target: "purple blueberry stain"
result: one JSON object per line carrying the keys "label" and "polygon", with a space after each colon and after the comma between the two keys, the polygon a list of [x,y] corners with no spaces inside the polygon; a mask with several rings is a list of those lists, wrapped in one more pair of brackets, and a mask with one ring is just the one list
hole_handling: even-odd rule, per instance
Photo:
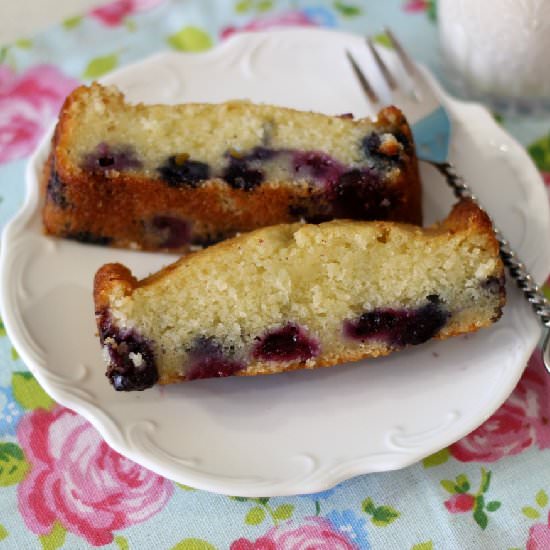
{"label": "purple blueberry stain", "polygon": [[251,150],[248,154],[244,155],[243,159],[247,161],[263,161],[270,160],[277,156],[281,152],[266,147],[258,146]]}
{"label": "purple blueberry stain", "polygon": [[[399,159],[400,155],[399,151],[394,154],[390,155],[380,150],[382,142],[379,134],[373,132],[364,137],[362,144],[366,157],[373,157],[379,163],[383,161],[385,166],[390,167],[390,162],[394,162]],[[405,134],[401,134],[401,139],[406,140]]]}
{"label": "purple blueberry stain", "polygon": [[107,375],[116,391],[140,391],[152,387],[158,380],[158,374],[151,344],[134,329],[122,329],[116,326],[109,315],[105,312],[98,312],[99,320],[100,340],[108,360]]}
{"label": "purple blueberry stain", "polygon": [[209,179],[210,175],[210,168],[208,164],[198,161],[190,159],[187,155],[173,155],[168,158],[165,163],[160,166],[157,170],[161,178],[166,182],[168,186],[177,188],[186,186],[191,187],[197,187],[203,181]]}
{"label": "purple blueberry stain", "polygon": [[174,248],[179,248],[188,245],[191,239],[191,224],[186,220],[174,216],[164,215],[158,215],[151,220],[148,227],[146,227],[146,231],[151,231],[154,235],[154,239],[158,246],[169,249]]}
{"label": "purple blueberry stain", "polygon": [[375,156],[380,155],[379,149],[381,144],[381,140],[379,134],[373,132],[373,133],[367,135],[363,140],[362,144],[364,150],[366,154]]}
{"label": "purple blueberry stain", "polygon": [[129,145],[124,145],[112,146],[106,143],[99,143],[93,152],[85,156],[83,166],[85,169],[96,172],[105,172],[109,170],[122,171],[127,170],[138,169],[142,167],[142,163],[137,157],[135,149]]}
{"label": "purple blueberry stain", "polygon": [[300,177],[312,178],[326,185],[332,184],[337,180],[344,170],[342,165],[327,154],[315,151],[309,151],[307,152],[294,152],[292,160],[295,174]]}
{"label": "purple blueberry stain", "polygon": [[106,246],[112,243],[113,239],[111,237],[97,234],[89,231],[78,231],[74,232],[65,233],[64,237],[68,239],[88,244],[93,244],[97,245]]}
{"label": "purple blueberry stain", "polygon": [[356,169],[343,173],[328,191],[329,199],[332,203],[334,216],[365,220],[375,219],[382,220],[387,219],[390,213],[392,205],[399,199],[396,193],[389,190],[382,184],[376,172],[368,168],[362,170]]}
{"label": "purple blueberry stain", "polygon": [[270,330],[261,336],[257,337],[252,353],[255,358],[266,361],[305,361],[319,354],[320,348],[318,341],[313,338],[307,333],[306,329],[294,323],[289,323],[281,327]]}
{"label": "purple blueberry stain", "polygon": [[196,235],[191,238],[191,244],[197,246],[203,247],[207,247],[217,243],[224,239],[224,238],[228,236],[221,233],[208,233],[201,235]]}
{"label": "purple blueberry stain", "polygon": [[202,336],[196,339],[188,354],[186,372],[186,380],[191,381],[191,380],[232,376],[245,367],[243,363],[232,357],[233,350],[231,348],[225,353],[221,344],[211,337]]}
{"label": "purple blueberry stain", "polygon": [[[382,148],[382,141],[379,134],[372,132],[363,138],[362,142],[362,146],[365,156],[368,160],[371,168],[381,174],[403,165],[404,157],[398,147],[394,154],[388,154],[387,149]],[[394,136],[397,140],[402,145],[405,152],[409,152],[411,144],[407,137],[402,133],[399,140],[397,136]]]}
{"label": "purple blueberry stain", "polygon": [[234,188],[249,191],[253,189],[262,183],[264,179],[264,174],[262,170],[251,167],[245,158],[239,158],[231,157],[228,165],[224,171],[222,176],[229,185]]}
{"label": "purple blueberry stain", "polygon": [[417,345],[425,342],[437,334],[446,323],[449,318],[450,314],[437,295],[428,295],[426,305],[413,309],[378,308],[364,313],[356,319],[349,319],[344,321],[343,329],[344,335],[348,338],[361,341],[374,340],[383,341],[394,347],[403,347],[407,345]]}
{"label": "purple blueberry stain", "polygon": [[502,293],[504,289],[505,283],[504,276],[499,277],[491,276],[481,282],[481,287],[491,293],[497,294],[498,293]]}
{"label": "purple blueberry stain", "polygon": [[66,186],[61,180],[57,172],[53,170],[48,181],[47,186],[47,195],[50,200],[57,206],[63,209],[67,208],[69,206],[69,202],[66,196]]}

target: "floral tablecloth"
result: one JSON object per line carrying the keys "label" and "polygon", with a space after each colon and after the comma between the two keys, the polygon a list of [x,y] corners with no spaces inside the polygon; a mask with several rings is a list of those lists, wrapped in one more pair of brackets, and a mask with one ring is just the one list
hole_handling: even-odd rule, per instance
{"label": "floral tablecloth", "polygon": [[[550,549],[550,379],[535,353],[517,387],[504,405],[478,429],[453,445],[402,471],[358,477],[321,494],[276,498],[244,498],[215,495],[173,483],[129,461],[109,448],[87,421],[49,398],[24,366],[0,324],[0,548],[23,549],[87,548],[97,546],[122,549],[234,550],[447,549]],[[441,77],[434,0],[387,0],[383,2],[351,0],[283,1],[265,0],[117,0],[87,14],[67,20],[37,36],[19,40],[0,49],[0,225],[4,225],[23,202],[25,161],[56,114],[65,95],[81,81],[90,81],[115,68],[165,48],[199,52],[237,32],[285,25],[337,27],[361,33],[377,33],[386,24],[391,24],[415,56]],[[505,119],[500,122],[527,147],[546,182],[550,185],[550,119],[527,120]]]}

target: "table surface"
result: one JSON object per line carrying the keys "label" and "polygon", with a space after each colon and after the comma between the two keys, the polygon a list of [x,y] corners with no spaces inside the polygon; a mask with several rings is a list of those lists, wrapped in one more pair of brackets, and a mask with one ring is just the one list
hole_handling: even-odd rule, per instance
{"label": "table surface", "polygon": [[[360,476],[321,494],[303,496],[251,499],[224,497],[175,484],[142,468],[110,450],[87,421],[51,400],[26,369],[0,326],[0,548],[140,548],[213,550],[334,549],[550,549],[550,382],[536,353],[532,356],[522,379],[506,403],[475,432],[417,464],[401,471]],[[6,25],[5,14],[30,9],[20,0],[19,11],[6,11],[7,1],[0,4],[0,38],[6,44],[0,51],[0,226],[4,225],[22,204],[25,161],[56,114],[65,95],[80,81],[90,81],[119,66],[167,48],[194,52],[208,48],[232,32],[283,25],[336,27],[359,33],[376,33],[389,23],[413,54],[442,78],[433,0],[391,0],[384,2],[349,0],[320,0],[313,5],[303,1],[248,0],[191,2],[180,0],[118,0],[80,16],[71,15],[76,5],[88,8],[90,1],[59,2],[59,11],[49,10],[49,17],[71,17],[35,35],[26,34],[46,20],[29,25]],[[533,120],[505,117],[501,123],[528,148],[546,183],[550,185],[550,118]]]}

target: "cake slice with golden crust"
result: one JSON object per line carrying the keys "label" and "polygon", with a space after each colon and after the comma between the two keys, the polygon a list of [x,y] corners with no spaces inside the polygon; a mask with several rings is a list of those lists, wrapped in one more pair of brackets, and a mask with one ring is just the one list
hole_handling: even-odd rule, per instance
{"label": "cake slice with golden crust", "polygon": [[99,244],[154,250],[185,251],[191,245],[206,245],[254,228],[304,219],[316,223],[334,218],[383,219],[421,223],[421,195],[417,161],[410,129],[403,114],[394,106],[383,109],[374,122],[368,119],[355,120],[350,115],[332,116],[243,101],[234,101],[218,104],[149,105],[128,103],[116,88],[94,84],[77,88],[67,99],[61,110],[43,180],[45,200],[43,219],[46,232],[52,235]]}
{"label": "cake slice with golden crust", "polygon": [[289,224],[259,229],[189,255],[142,281],[137,281],[125,266],[107,263],[96,273],[94,293],[97,323],[108,366],[106,372],[116,390],[140,390],[154,385],[212,377],[270,374],[303,368],[315,368],[382,355],[435,338],[443,338],[487,327],[500,317],[505,298],[503,267],[489,218],[469,200],[458,203],[445,221],[427,229],[391,222],[330,221],[319,225]]}

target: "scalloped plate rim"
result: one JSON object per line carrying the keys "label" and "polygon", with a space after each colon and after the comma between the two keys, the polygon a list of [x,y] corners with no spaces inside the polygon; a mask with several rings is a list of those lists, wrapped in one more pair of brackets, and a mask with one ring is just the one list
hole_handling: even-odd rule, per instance
{"label": "scalloped plate rim", "polygon": [[[352,464],[347,467],[338,466],[337,472],[326,471],[317,479],[304,483],[294,480],[274,482],[271,488],[263,487],[268,482],[262,482],[262,490],[258,493],[254,485],[240,487],[211,475],[186,473],[184,469],[177,472],[154,457],[143,455],[141,450],[129,448],[117,423],[98,406],[64,391],[56,382],[48,379],[47,366],[42,364],[28,350],[24,335],[20,333],[10,294],[9,279],[5,272],[11,257],[11,243],[24,232],[24,225],[37,214],[40,204],[40,197],[35,181],[39,161],[43,156],[53,130],[53,125],[29,160],[26,169],[26,192],[24,204],[3,230],[0,256],[0,266],[2,271],[1,302],[0,307],[8,335],[24,361],[40,383],[57,402],[70,408],[87,418],[115,450],[148,468],[170,478],[205,490],[230,494],[238,494],[244,496],[274,496],[318,492],[357,475],[403,468],[420,460],[442,447],[440,443],[434,444],[420,452],[400,455],[392,465],[367,461],[363,464]],[[153,59],[161,59],[166,56],[176,59],[216,56],[239,41],[245,42],[251,38],[258,39],[276,33],[300,34],[315,33],[332,33],[354,37],[348,33],[322,29],[283,29],[275,31],[239,34],[210,51],[199,54],[179,54],[172,52],[161,52],[131,65],[126,66],[108,75],[105,81],[111,82],[116,79],[118,74],[123,73]],[[476,426],[465,426],[462,435],[466,435],[487,418],[498,408],[519,380],[526,362],[536,344],[537,337],[532,336],[533,343],[523,351],[521,364],[507,380],[505,388],[479,418]],[[529,178],[541,180],[540,189],[544,190],[540,176],[522,146],[493,121],[494,127],[502,138],[513,144],[524,157],[518,159],[517,164],[524,160],[522,168],[530,171]],[[440,90],[443,97],[457,108],[480,108],[492,122],[492,117],[484,107],[478,104],[459,101],[448,97]],[[541,267],[536,270],[550,272],[550,261],[547,254],[545,268]],[[550,226],[547,203],[546,205],[546,224]],[[104,416],[110,419],[111,426],[104,420]]]}

